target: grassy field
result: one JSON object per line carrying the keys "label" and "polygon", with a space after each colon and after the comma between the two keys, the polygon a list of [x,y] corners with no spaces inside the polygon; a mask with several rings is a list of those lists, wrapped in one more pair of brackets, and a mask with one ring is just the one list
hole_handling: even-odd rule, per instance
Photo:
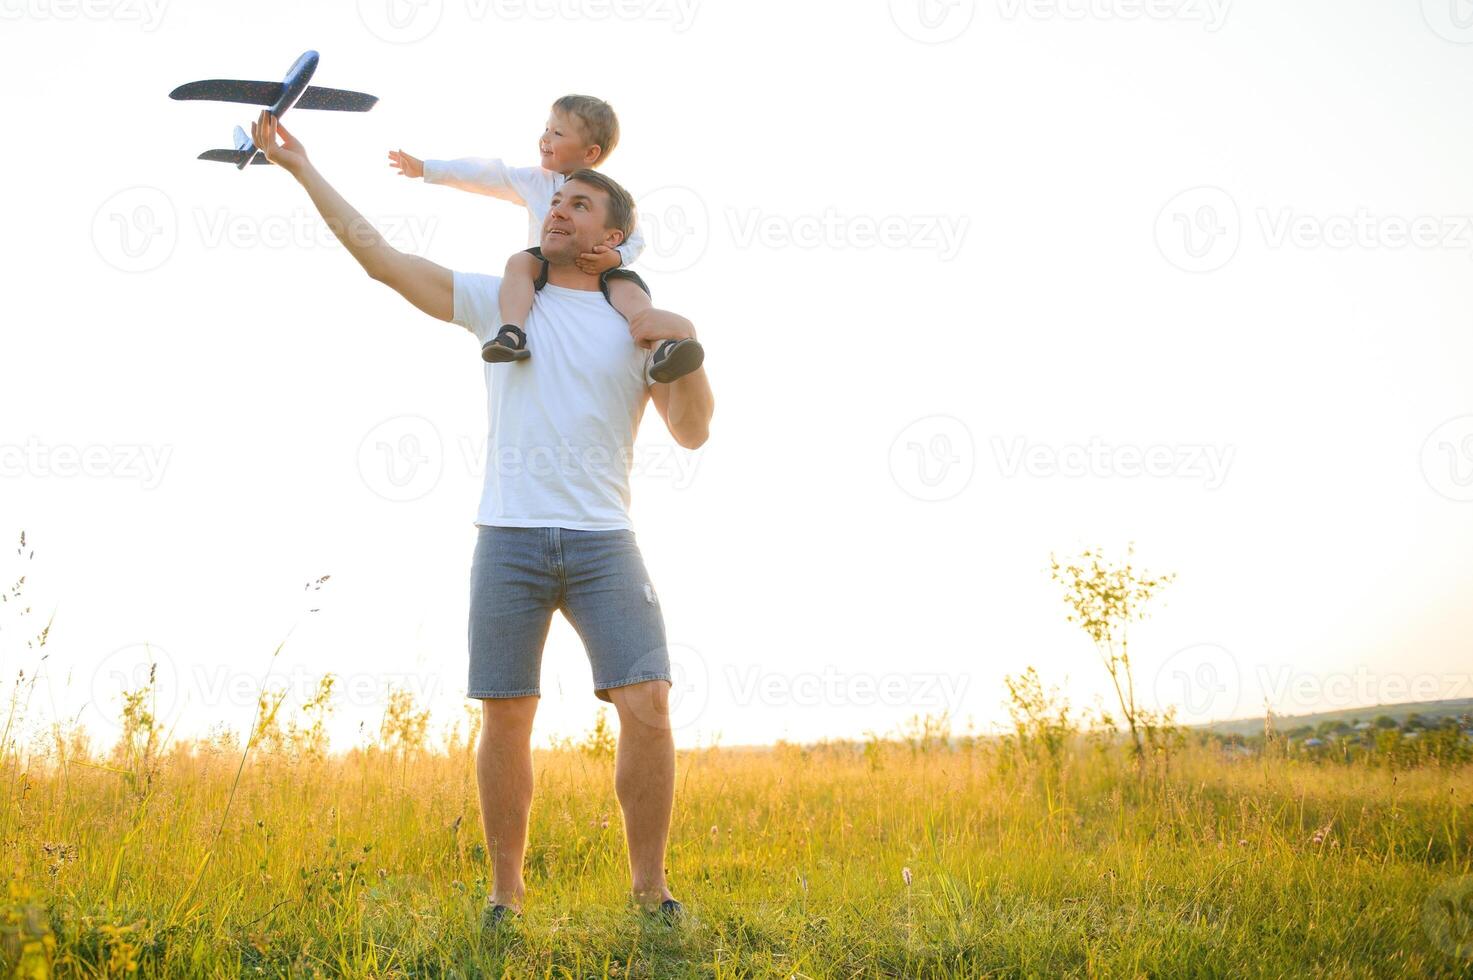
{"label": "grassy field", "polygon": [[1396,769],[1307,762],[1270,754],[1228,763],[1211,745],[1184,746],[1141,777],[1118,745],[1071,736],[1056,767],[998,740],[929,738],[758,750],[714,749],[680,753],[669,871],[691,917],[677,929],[642,917],[628,905],[622,829],[606,735],[538,754],[525,916],[518,932],[499,940],[479,936],[477,912],[488,885],[469,738],[434,751],[387,748],[325,756],[304,737],[262,739],[246,753],[227,739],[159,748],[138,733],[108,758],[88,758],[80,742],[28,758],[13,748],[4,758],[0,835],[11,876],[0,920],[5,976],[480,976],[596,977],[1109,976],[1473,976],[1473,878],[1470,874],[1473,769],[1426,767]]}

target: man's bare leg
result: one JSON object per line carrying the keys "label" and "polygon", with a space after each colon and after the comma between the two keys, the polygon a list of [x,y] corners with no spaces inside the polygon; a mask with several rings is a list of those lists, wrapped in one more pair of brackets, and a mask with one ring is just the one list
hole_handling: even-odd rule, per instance
{"label": "man's bare leg", "polygon": [[520,910],[524,894],[523,867],[533,789],[531,746],[532,724],[540,697],[483,698],[483,719],[476,761],[481,816],[487,849],[493,860],[493,885],[489,901]]}
{"label": "man's bare leg", "polygon": [[653,906],[673,897],[666,881],[664,863],[673,805],[675,774],[675,753],[668,709],[669,684],[661,679],[609,689],[609,694],[619,714],[620,728],[616,759],[616,790],[624,817],[634,899],[643,906]]}

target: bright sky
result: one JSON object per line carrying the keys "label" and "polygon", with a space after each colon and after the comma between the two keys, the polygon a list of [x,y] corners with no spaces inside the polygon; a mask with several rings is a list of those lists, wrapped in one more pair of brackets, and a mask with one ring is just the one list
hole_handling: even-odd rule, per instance
{"label": "bright sky", "polygon": [[[341,677],[335,745],[376,727],[390,683],[408,687],[434,708],[437,731],[463,715],[467,584],[486,419],[481,363],[468,333],[425,317],[358,271],[284,172],[197,162],[253,110],[165,98],[176,84],[212,76],[277,80],[303,49],[322,52],[316,83],[380,95],[370,114],[293,112],[286,121],[330,180],[399,245],[455,269],[496,273],[525,239],[526,215],[510,205],[396,177],[384,153],[499,156],[530,165],[549,102],[567,91],[603,95],[619,110],[624,139],[605,169],[639,196],[651,247],[639,264],[660,305],[691,316],[705,345],[718,408],[708,446],[688,455],[647,412],[633,484],[635,526],[664,609],[676,667],[678,744],[747,743],[890,731],[911,715],[950,711],[958,731],[1003,720],[1001,678],[1033,665],[1083,707],[1108,691],[1101,666],[1046,575],[1049,554],[1099,544],[1179,577],[1131,640],[1145,702],[1176,703],[1188,721],[1472,694],[1473,412],[1473,21],[1455,0],[1387,4],[1365,0],[869,0],[865,3],[680,0],[381,0],[220,4],[180,0],[0,0],[0,63],[9,97],[0,401],[0,534],[30,533],[27,594],[39,618],[57,612],[45,670],[27,718],[75,717],[110,742],[121,683],[153,651],[163,665],[160,713],[178,737],[224,723],[244,732],[268,666],[299,704],[325,671]],[[560,619],[545,653],[538,739],[586,731],[597,707],[582,646]],[[0,631],[5,682],[37,663],[7,617]]]}

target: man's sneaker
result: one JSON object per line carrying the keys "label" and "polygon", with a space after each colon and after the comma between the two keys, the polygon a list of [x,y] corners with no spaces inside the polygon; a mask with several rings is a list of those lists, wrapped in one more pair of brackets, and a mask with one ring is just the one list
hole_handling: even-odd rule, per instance
{"label": "man's sneaker", "polygon": [[694,371],[702,365],[704,357],[704,349],[695,338],[685,338],[679,340],[669,339],[660,343],[649,360],[646,372],[647,382],[652,383],[668,383]]}
{"label": "man's sneaker", "polygon": [[649,921],[657,920],[666,925],[673,926],[684,919],[684,909],[680,902],[672,898],[663,900],[658,906],[636,905],[637,911]]}
{"label": "man's sneaker", "polygon": [[528,358],[531,352],[526,349],[526,337],[524,332],[515,325],[507,324],[502,327],[496,337],[484,344],[482,350],[482,360],[491,363],[499,363]]}
{"label": "man's sneaker", "polygon": [[507,905],[495,903],[488,896],[482,916],[482,926],[484,930],[495,930],[509,925],[520,916],[519,912]]}

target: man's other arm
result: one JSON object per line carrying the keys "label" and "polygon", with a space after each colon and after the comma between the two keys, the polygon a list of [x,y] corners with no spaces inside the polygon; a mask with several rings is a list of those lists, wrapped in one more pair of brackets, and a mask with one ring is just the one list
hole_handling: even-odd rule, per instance
{"label": "man's other arm", "polygon": [[333,233],[370,277],[391,287],[424,313],[448,322],[453,319],[453,277],[450,270],[421,257],[404,253],[390,246],[380,233],[329,184],[309,161],[304,146],[264,110],[252,129],[253,140],[271,162],[281,167],[298,180]]}

